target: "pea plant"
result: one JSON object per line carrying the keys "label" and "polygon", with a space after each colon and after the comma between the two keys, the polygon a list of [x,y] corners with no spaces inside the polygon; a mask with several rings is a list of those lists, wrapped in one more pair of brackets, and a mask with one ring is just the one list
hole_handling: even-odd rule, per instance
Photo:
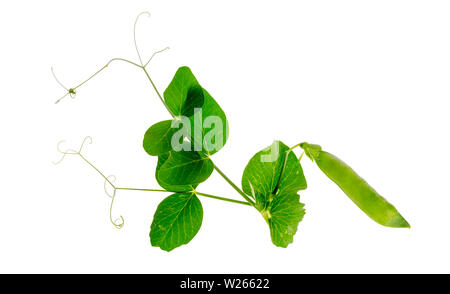
{"label": "pea plant", "polygon": [[[303,142],[290,147],[280,141],[276,141],[266,148],[256,153],[250,160],[244,170],[239,188],[212,160],[213,155],[224,146],[228,138],[228,123],[225,113],[208,91],[201,86],[189,67],[183,66],[178,69],[162,96],[147,71],[147,67],[154,56],[168,48],[155,52],[147,62],[143,62],[134,37],[134,43],[140,63],[121,58],[113,58],[87,79],[73,88],[67,88],[53,75],[66,92],[56,103],[68,96],[74,98],[79,88],[109,66],[112,62],[121,61],[141,69],[146,76],[158,97],[170,115],[170,119],[158,122],[149,127],[143,137],[143,148],[147,154],[157,158],[155,178],[161,188],[155,189],[121,187],[115,184],[115,177],[106,175],[82,154],[85,145],[92,142],[91,137],[86,137],[78,150],[72,149],[62,150],[58,143],[58,151],[62,153],[61,161],[68,155],[74,155],[79,157],[103,177],[105,191],[111,198],[109,217],[112,224],[119,229],[124,226],[124,217],[112,218],[112,210],[115,196],[118,191],[125,190],[171,193],[157,207],[152,222],[149,235],[152,246],[156,246],[167,252],[191,241],[199,231],[203,220],[203,208],[199,197],[205,197],[247,206],[260,212],[268,226],[273,244],[280,247],[286,247],[292,242],[299,223],[305,215],[304,204],[300,202],[298,191],[307,189],[307,184],[300,161],[304,154],[317,164],[320,169],[331,180],[368,216],[381,225],[389,227],[410,228],[409,224],[401,215],[396,208],[378,193],[348,165],[335,156],[325,151],[318,145]],[[243,201],[204,193],[197,190],[199,185],[208,179],[215,170],[243,199]],[[297,148],[302,148],[303,152],[299,158],[292,151]],[[149,13],[145,12],[138,15],[134,24],[134,35],[139,16]]]}

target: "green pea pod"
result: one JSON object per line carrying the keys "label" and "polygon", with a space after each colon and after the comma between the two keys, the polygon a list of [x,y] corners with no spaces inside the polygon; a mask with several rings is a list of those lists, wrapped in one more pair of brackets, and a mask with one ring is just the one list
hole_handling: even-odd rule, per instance
{"label": "green pea pod", "polygon": [[350,167],[345,163],[335,156],[327,152],[322,150],[321,146],[307,143],[303,143],[299,145],[304,149],[305,153],[311,160],[315,161],[319,168],[334,182],[338,185],[341,189],[362,211],[379,224],[390,227],[410,228],[409,224],[400,214],[395,207],[380,195],[362,178]]}

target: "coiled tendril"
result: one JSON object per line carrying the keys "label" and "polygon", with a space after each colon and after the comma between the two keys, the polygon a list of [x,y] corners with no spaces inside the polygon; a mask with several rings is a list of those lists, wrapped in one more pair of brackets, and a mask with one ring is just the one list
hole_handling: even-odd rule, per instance
{"label": "coiled tendril", "polygon": [[[65,142],[64,140],[60,141],[57,145],[58,152],[62,154],[62,156],[59,161],[53,162],[56,165],[63,161],[66,155],[78,155],[87,163],[93,168],[105,179],[104,186],[104,190],[107,196],[111,198],[111,201],[109,209],[109,218],[111,222],[115,228],[120,229],[124,226],[124,219],[121,215],[117,218],[113,220],[112,213],[113,206],[116,195],[117,188],[114,184],[116,177],[113,175],[106,176],[96,167],[84,157],[81,153],[83,149],[86,144],[92,144],[92,139],[90,136],[86,136],[82,142],[78,150],[72,149],[71,148],[64,150],[61,149],[61,144]],[[108,191],[107,184],[109,184],[113,188],[112,192]]]}
{"label": "coiled tendril", "polygon": [[110,205],[109,214],[110,221],[114,226],[115,228],[120,229],[124,226],[124,219],[120,214],[119,218],[117,218],[113,220],[112,215],[112,210],[114,202],[115,196],[116,198],[116,193],[117,189],[115,187],[112,195],[107,195],[111,197],[111,201]]}
{"label": "coiled tendril", "polygon": [[[116,180],[116,176],[112,175],[110,175],[105,178],[104,185],[104,190],[107,195],[111,198],[111,201],[109,213],[110,222],[114,225],[115,228],[120,229],[124,226],[124,219],[121,215],[113,221],[112,214],[112,210],[114,201],[116,194],[117,189],[115,185],[113,184]],[[112,193],[109,192],[107,188],[107,184],[109,184],[113,189]]]}
{"label": "coiled tendril", "polygon": [[65,140],[61,140],[57,145],[57,149],[59,153],[63,154],[60,160],[53,162],[56,165],[63,161],[66,155],[81,155],[81,152],[83,148],[86,143],[91,144],[92,144],[92,139],[90,136],[86,136],[83,141],[78,151],[75,150],[70,148],[65,150],[66,151],[60,149],[61,144],[65,143]]}

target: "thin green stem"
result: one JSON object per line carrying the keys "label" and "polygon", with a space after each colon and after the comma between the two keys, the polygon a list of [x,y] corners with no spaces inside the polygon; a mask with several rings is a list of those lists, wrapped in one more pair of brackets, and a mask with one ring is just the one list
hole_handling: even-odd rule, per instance
{"label": "thin green stem", "polygon": [[54,73],[53,68],[52,69],[52,73],[55,79],[67,92],[67,93],[56,101],[55,104],[59,103],[64,98],[69,95],[73,98],[74,98],[76,94],[75,90],[83,85],[93,78],[105,69],[114,61],[122,61],[131,64],[140,68],[142,68],[142,66],[129,60],[121,58],[114,58],[109,61],[101,68],[98,70],[87,79],[82,82],[76,86],[72,88],[68,89],[59,81]]}
{"label": "thin green stem", "polygon": [[115,185],[96,167],[89,161],[80,153],[77,153],[80,157],[94,169],[102,176],[105,180],[106,181],[116,190],[117,189]]}
{"label": "thin green stem", "polygon": [[153,87],[153,88],[157,94],[160,100],[163,104],[167,110],[171,115],[172,117],[176,117],[175,116],[169,108],[165,102],[163,98],[153,82],[150,76],[145,68],[146,67],[142,67],[142,68],[151,84]]}
{"label": "thin green stem", "polygon": [[[114,180],[112,181],[105,174],[93,164],[85,157],[81,153],[84,144],[85,144],[87,137],[83,142],[78,152],[74,150],[69,153],[68,151],[72,150],[72,149],[64,151],[59,151],[64,154],[64,156],[68,154],[80,156],[84,161],[96,171],[104,178],[105,182],[109,183],[113,189],[113,195],[109,194],[105,187],[105,191],[112,199],[110,209],[110,215],[111,221],[116,227],[121,228],[123,225],[123,219],[121,216],[122,222],[117,224],[117,220],[113,221],[111,216],[112,204],[114,201],[116,195],[116,191],[119,190],[140,191],[159,192],[176,193],[174,192],[162,189],[133,188],[129,187],[119,187],[113,184]],[[223,197],[209,194],[200,192],[194,190],[193,192],[198,195],[218,200],[245,205],[252,205],[249,203],[233,199]]]}
{"label": "thin green stem", "polygon": [[[235,203],[245,205],[251,205],[250,203],[233,199],[223,197],[209,194],[196,191],[193,192],[197,195],[202,196],[218,200],[220,200]],[[135,188],[121,187],[117,187],[116,190],[121,190],[138,191],[142,191],[161,192],[173,193],[175,192],[159,189],[153,189]]]}
{"label": "thin green stem", "polygon": [[83,85],[94,77],[105,69],[114,61],[123,61],[138,67],[141,68],[143,67],[133,62],[126,59],[120,58],[113,58],[105,65],[93,74],[87,79],[75,87],[71,88],[74,90],[78,88]]}
{"label": "thin green stem", "polygon": [[[213,162],[214,166],[214,169],[232,186],[250,205],[255,206],[255,203],[238,187],[216,166]],[[143,69],[158,96],[163,104],[171,115],[173,117],[175,117],[171,110],[170,110],[160,94],[144,66]]]}
{"label": "thin green stem", "polygon": [[238,187],[219,169],[216,165],[214,165],[214,169],[233,187],[250,205],[255,206],[255,204],[251,198],[249,197]]}
{"label": "thin green stem", "polygon": [[305,153],[304,150],[300,156],[298,161],[300,162],[303,157]]}
{"label": "thin green stem", "polygon": [[[55,103],[57,103],[63,98],[69,94],[75,93],[75,89],[79,88],[97,75],[105,69],[114,61],[121,61],[126,62],[140,68],[142,68],[147,77],[158,96],[160,100],[163,104],[172,117],[175,118],[175,116],[169,108],[165,102],[162,96],[158,90],[145,67],[149,63],[147,62],[144,66],[122,58],[112,58],[108,63],[93,74],[90,77],[73,88],[70,88],[67,94],[61,98]],[[255,203],[236,185],[231,181],[214,163],[214,168],[251,206],[255,206]],[[79,153],[78,153],[83,160],[85,161],[97,171],[116,191],[116,189],[127,190],[124,188],[118,188],[99,170],[93,165],[84,157]],[[224,200],[228,198],[226,198],[215,196],[217,200],[218,199],[238,203],[240,203],[239,201],[230,199],[228,200]],[[165,49],[161,50],[154,54],[164,51]],[[141,189],[134,189],[137,190],[143,190]],[[132,191],[132,188],[128,189]],[[204,195],[202,196],[209,197]]]}
{"label": "thin green stem", "polygon": [[143,191],[160,192],[172,192],[170,191],[159,189],[149,189],[135,188],[121,187],[117,187],[116,190],[121,190],[138,191]]}
{"label": "thin green stem", "polygon": [[217,196],[209,194],[203,193],[196,191],[195,193],[198,195],[202,196],[219,200],[221,200],[230,202],[245,205],[250,206],[253,204],[243,201],[241,201],[228,198]]}
{"label": "thin green stem", "polygon": [[298,147],[300,147],[301,144],[303,144],[303,143],[299,143],[289,148],[288,151],[292,151],[294,149]]}

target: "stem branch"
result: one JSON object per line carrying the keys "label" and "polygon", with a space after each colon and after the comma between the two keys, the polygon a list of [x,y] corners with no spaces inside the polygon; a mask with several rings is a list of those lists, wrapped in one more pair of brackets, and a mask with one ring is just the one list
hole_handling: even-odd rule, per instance
{"label": "stem branch", "polygon": [[106,181],[116,190],[117,189],[115,185],[96,167],[84,157],[81,153],[77,153],[80,157],[94,169],[102,176],[105,180]]}
{"label": "stem branch", "polygon": [[74,90],[78,88],[90,80],[105,69],[106,68],[114,61],[123,61],[133,65],[141,68],[141,66],[133,62],[126,59],[120,58],[113,58],[105,65],[100,69],[93,74],[87,79],[72,89]]}
{"label": "stem branch", "polygon": [[209,194],[198,192],[194,192],[198,195],[206,197],[215,199],[220,200],[226,201],[239,204],[251,206],[252,204],[248,202],[236,200],[228,198],[226,198]]}
{"label": "stem branch", "polygon": [[[101,72],[108,67],[111,62],[116,61],[121,61],[126,62],[142,69],[146,75],[157,95],[171,116],[175,118],[175,116],[168,106],[165,102],[162,96],[154,83],[145,67],[148,63],[148,62],[144,65],[140,65],[129,60],[121,58],[112,58],[108,63],[93,74],[90,77],[73,88],[68,89],[68,93],[57,101],[56,104],[63,98],[69,94],[74,94],[76,89],[82,86]],[[198,195],[236,203],[248,205],[255,206],[254,201],[249,197],[237,186],[232,182],[214,163],[214,168],[236,191],[248,202],[244,202],[203,193],[199,193]],[[80,153],[77,154],[86,162],[98,172],[115,190],[127,190],[146,191],[150,191],[169,192],[164,190],[150,189],[124,188],[117,187],[99,170],[93,165]],[[154,54],[164,51],[165,49],[161,50]]]}
{"label": "stem branch", "polygon": [[56,81],[67,91],[65,95],[58,99],[55,103],[56,104],[58,103],[69,94],[73,99],[75,97],[76,93],[76,89],[80,87],[93,78],[101,72],[106,68],[114,61],[122,61],[131,64],[140,68],[142,68],[142,66],[135,63],[129,60],[121,58],[114,58],[109,61],[101,68],[98,70],[87,79],[82,82],[76,86],[72,88],[68,89],[57,79],[52,68],[52,73]]}
{"label": "stem branch", "polygon": [[[245,205],[251,205],[250,203],[233,199],[223,197],[209,194],[196,191],[193,192],[197,195],[206,197],[219,200],[230,202]],[[139,191],[145,191],[158,192],[162,192],[175,193],[170,191],[159,189],[153,189],[135,188],[121,187],[117,187],[116,190],[120,190]]]}
{"label": "stem branch", "polygon": [[[213,162],[214,166],[214,169],[232,186],[251,206],[255,206],[255,203],[238,187],[216,166]],[[142,68],[153,87],[158,96],[163,104],[171,115],[173,117],[175,117],[171,110],[170,110],[160,94],[144,66]]]}
{"label": "stem branch", "polygon": [[[114,195],[115,197],[115,191],[118,190],[141,191],[158,192],[163,192],[174,193],[174,192],[161,189],[149,189],[139,188],[119,187],[115,186],[101,171],[82,155],[81,153],[77,152],[78,153],[74,153],[74,155],[78,155],[90,166],[95,170],[113,187],[114,191],[113,197]],[[251,205],[250,203],[233,199],[222,197],[200,192],[194,191],[196,195],[202,196],[214,199],[219,200],[235,203],[245,205]],[[112,203],[111,206],[112,208]]]}
{"label": "stem branch", "polygon": [[176,117],[175,116],[169,108],[165,102],[161,95],[157,89],[150,76],[145,68],[146,67],[142,67],[143,70],[150,82],[153,87],[153,88],[157,94],[160,100],[163,104],[167,110],[171,115],[172,117]]}
{"label": "stem branch", "polygon": [[115,188],[118,190],[122,190],[137,191],[143,191],[160,192],[170,192],[170,191],[159,189],[146,189],[136,188],[120,187]]}
{"label": "stem branch", "polygon": [[250,205],[255,206],[255,204],[251,198],[249,197],[238,187],[219,169],[216,165],[214,165],[214,169],[233,187]]}

